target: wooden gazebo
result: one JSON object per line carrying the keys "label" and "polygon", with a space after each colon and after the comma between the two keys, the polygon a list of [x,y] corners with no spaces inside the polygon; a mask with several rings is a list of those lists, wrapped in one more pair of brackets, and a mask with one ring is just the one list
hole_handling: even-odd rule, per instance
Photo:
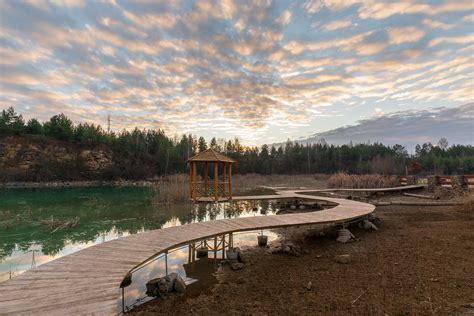
{"label": "wooden gazebo", "polygon": [[[216,201],[223,201],[232,199],[232,164],[236,161],[210,148],[188,159],[190,174],[190,198],[195,202],[200,201],[205,202]],[[203,181],[197,181],[197,163],[204,163],[203,176]],[[209,169],[209,164],[213,164],[214,173],[212,183],[210,182]],[[219,165],[221,165],[221,181],[219,181]]]}

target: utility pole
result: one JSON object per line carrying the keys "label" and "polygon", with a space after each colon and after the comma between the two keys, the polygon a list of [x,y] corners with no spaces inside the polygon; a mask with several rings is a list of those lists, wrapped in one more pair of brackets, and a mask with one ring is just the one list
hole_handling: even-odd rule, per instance
{"label": "utility pole", "polygon": [[111,122],[110,114],[108,114],[107,118],[108,126],[107,130],[108,134],[110,134]]}

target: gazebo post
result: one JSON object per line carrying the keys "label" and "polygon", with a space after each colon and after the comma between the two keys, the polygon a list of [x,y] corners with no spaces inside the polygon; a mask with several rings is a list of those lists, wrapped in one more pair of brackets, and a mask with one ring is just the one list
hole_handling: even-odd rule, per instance
{"label": "gazebo post", "polygon": [[218,199],[218,162],[214,162],[214,194],[215,200],[217,203]]}
{"label": "gazebo post", "polygon": [[229,168],[228,173],[228,178],[229,180],[228,179],[229,191],[229,198],[232,199],[232,165],[230,162],[228,165]]}
{"label": "gazebo post", "polygon": [[204,165],[204,174],[205,190],[205,194],[204,194],[207,198],[209,194],[208,193],[208,188],[209,190],[208,185],[209,185],[208,180],[208,162],[205,162]]}
{"label": "gazebo post", "polygon": [[196,196],[197,198],[196,191],[196,185],[197,187],[196,178],[196,162],[194,162],[192,163],[193,167],[193,199],[195,203],[196,201]]}
{"label": "gazebo post", "polygon": [[222,179],[223,196],[225,199],[226,195],[226,167],[227,163],[225,162],[222,163],[223,168]]}
{"label": "gazebo post", "polygon": [[190,172],[189,183],[190,195],[190,199],[193,199],[193,173],[192,164],[194,163],[190,162],[189,163],[189,174]]}

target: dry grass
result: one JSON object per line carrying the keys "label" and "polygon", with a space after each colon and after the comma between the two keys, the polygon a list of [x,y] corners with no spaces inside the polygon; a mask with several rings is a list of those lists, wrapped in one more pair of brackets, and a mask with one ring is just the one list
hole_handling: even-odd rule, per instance
{"label": "dry grass", "polygon": [[[271,194],[275,191],[267,187],[300,187],[325,188],[328,176],[319,174],[309,175],[267,175],[251,174],[241,175],[237,174],[232,176],[233,182],[233,192],[235,195],[250,194],[254,195],[265,194]],[[153,183],[153,193],[152,202],[155,204],[160,204],[181,203],[190,201],[189,190],[189,179],[187,174],[178,174],[170,176],[162,177]]]}
{"label": "dry grass", "polygon": [[153,204],[160,204],[181,203],[190,201],[189,188],[189,180],[188,175],[182,174],[177,174],[170,176],[162,177],[157,181],[153,185],[153,192],[154,192],[152,200]]}
{"label": "dry grass", "polygon": [[321,174],[305,175],[269,175],[249,174],[244,175],[233,175],[233,187],[236,192],[251,190],[261,187],[274,187],[278,188],[293,187],[325,188],[328,177],[329,176]]}
{"label": "dry grass", "polygon": [[369,175],[350,175],[343,173],[338,173],[331,176],[328,180],[327,184],[329,188],[380,188],[395,187],[400,185],[397,176]]}

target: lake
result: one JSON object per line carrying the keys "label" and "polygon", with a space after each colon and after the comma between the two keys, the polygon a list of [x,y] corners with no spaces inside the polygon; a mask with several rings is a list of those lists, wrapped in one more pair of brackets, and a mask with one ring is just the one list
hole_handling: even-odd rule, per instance
{"label": "lake", "polygon": [[[0,189],[0,282],[54,259],[109,240],[150,230],[198,222],[227,218],[250,216],[275,215],[277,209],[271,201],[258,201],[254,202],[238,201],[228,203],[204,204],[157,205],[152,202],[153,190],[146,187],[82,187],[80,188],[40,188],[18,189]],[[164,275],[163,261],[159,259],[134,273],[132,285],[127,291],[126,302],[128,307],[137,301],[144,298],[145,281]],[[186,273],[183,267],[188,255],[187,249],[179,249],[168,256],[169,272],[175,271],[186,278]],[[256,245],[256,232],[237,234],[234,238],[234,245]],[[50,226],[50,222],[64,223],[76,219],[77,223],[72,227],[59,228]],[[277,238],[275,233],[267,232],[270,240]]]}

